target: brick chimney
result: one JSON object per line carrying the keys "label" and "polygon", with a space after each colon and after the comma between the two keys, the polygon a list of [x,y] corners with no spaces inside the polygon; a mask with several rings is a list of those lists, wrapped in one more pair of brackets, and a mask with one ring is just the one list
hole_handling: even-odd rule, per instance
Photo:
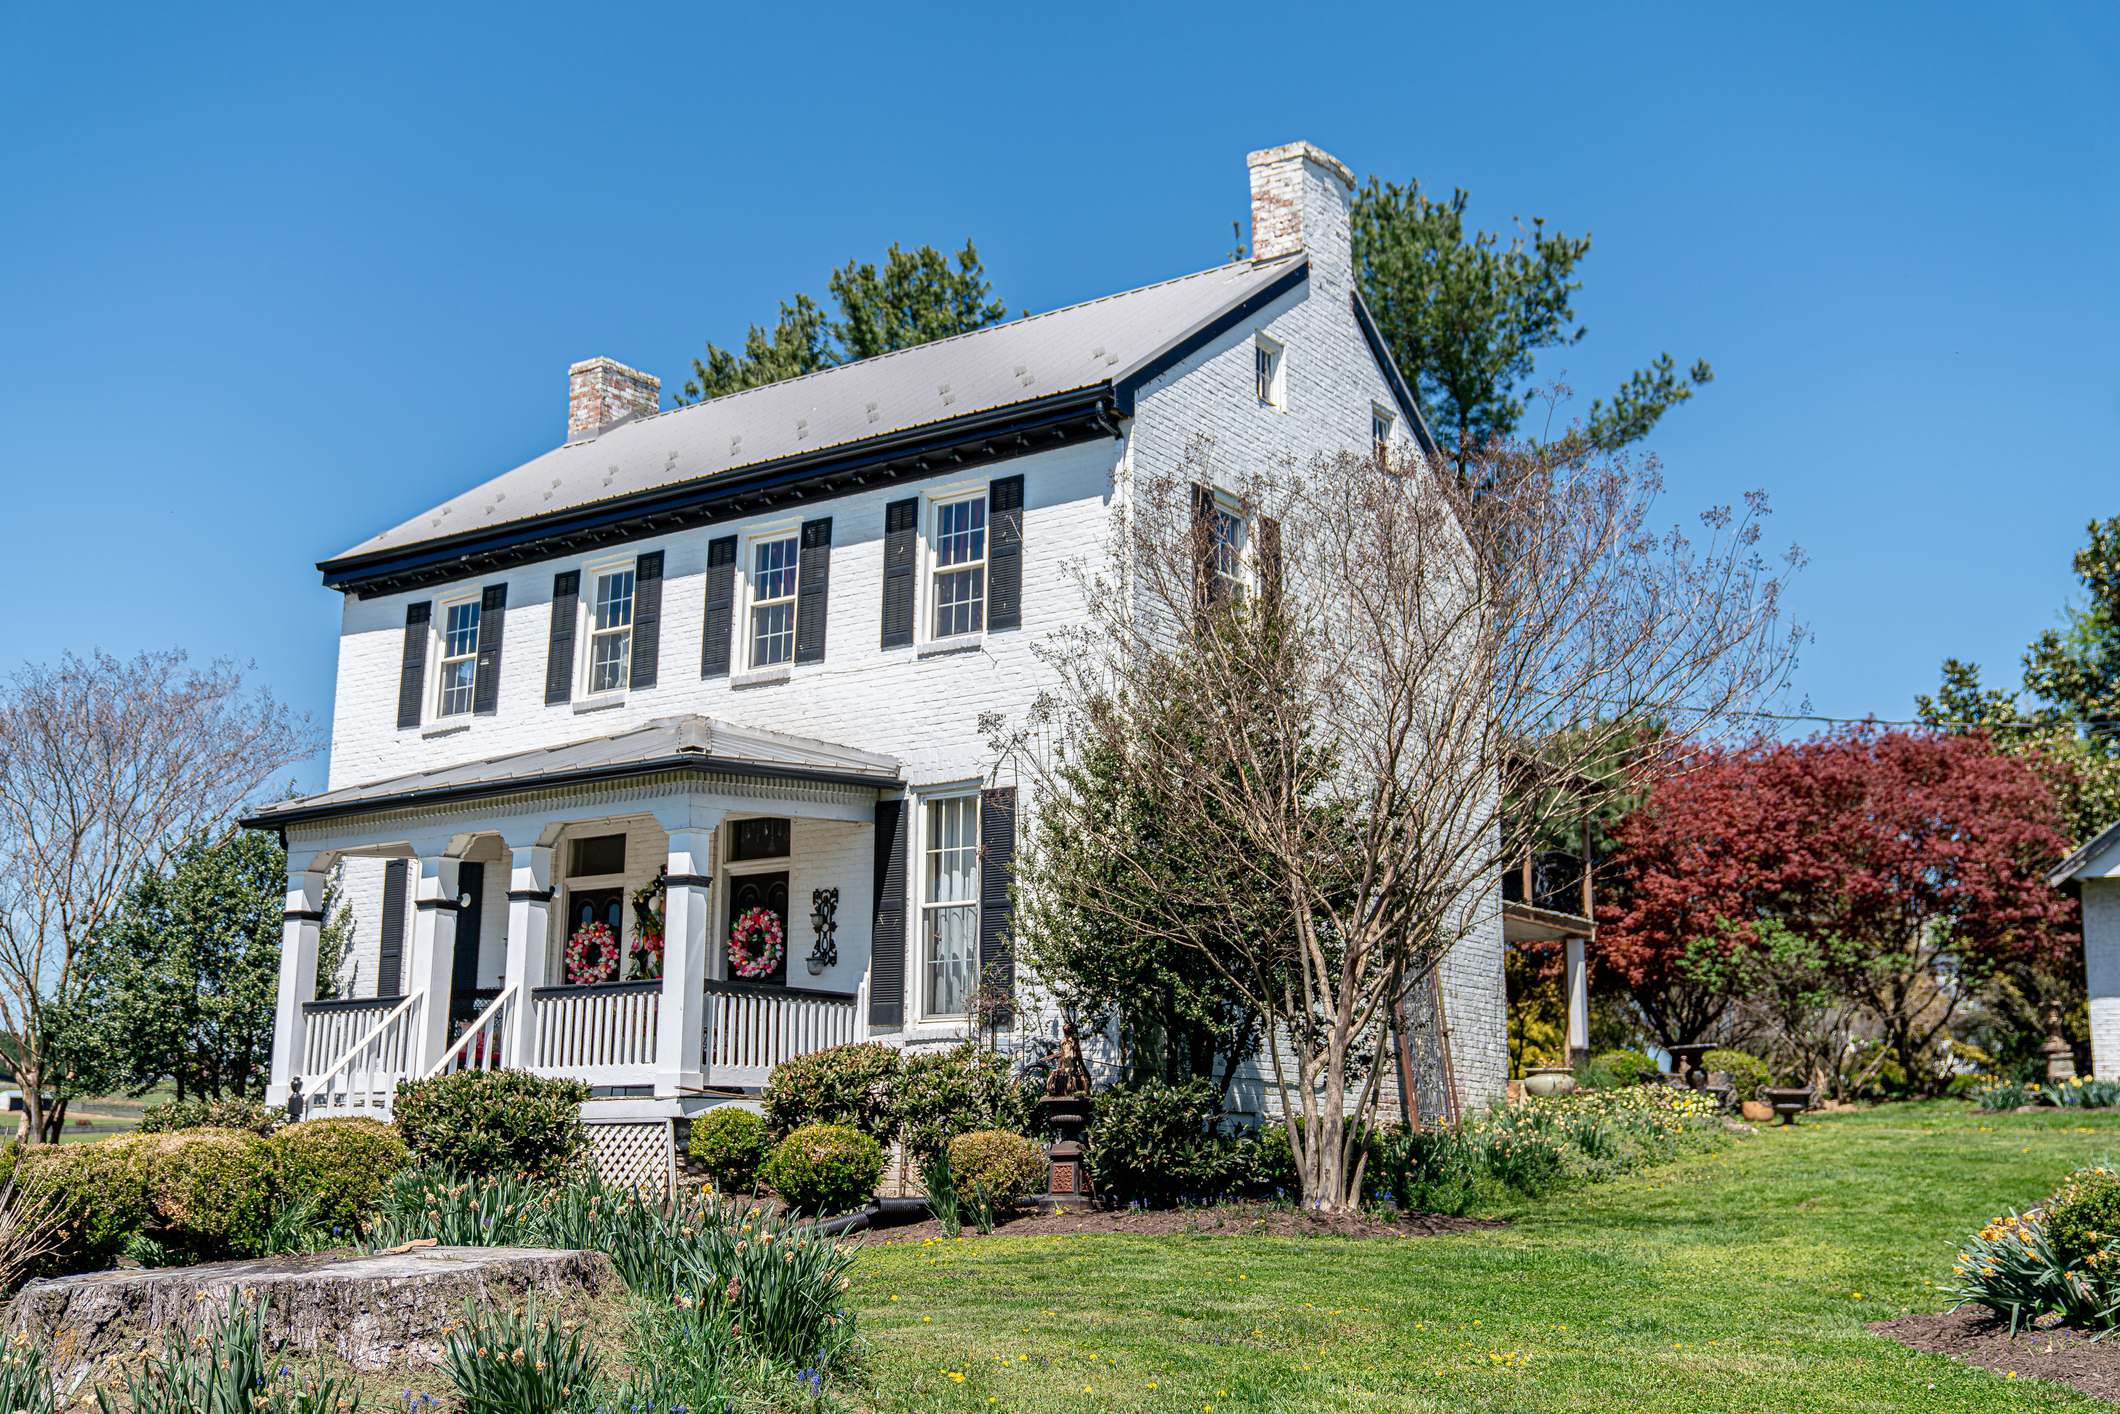
{"label": "brick chimney", "polygon": [[1253,224],[1253,260],[1267,260],[1302,251],[1310,254],[1314,274],[1328,283],[1343,284],[1351,279],[1350,197],[1356,182],[1346,165],[1311,144],[1301,141],[1248,154]]}
{"label": "brick chimney", "polygon": [[660,379],[600,356],[571,366],[567,441],[571,443],[590,439],[614,424],[658,411]]}

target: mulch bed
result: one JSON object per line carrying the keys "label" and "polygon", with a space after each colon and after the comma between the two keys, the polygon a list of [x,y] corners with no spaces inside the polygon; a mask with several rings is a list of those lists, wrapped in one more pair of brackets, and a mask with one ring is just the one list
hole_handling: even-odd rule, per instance
{"label": "mulch bed", "polygon": [[1868,1328],[1921,1352],[1944,1354],[2001,1374],[2064,1383],[2089,1396],[2110,1402],[2120,1402],[2120,1334],[2092,1344],[2092,1333],[2056,1324],[2020,1328],[2012,1340],[2009,1323],[1979,1306],[1967,1305],[1952,1313],[1916,1315],[1872,1324]]}
{"label": "mulch bed", "polygon": [[[1097,1233],[1153,1236],[1170,1235],[1378,1238],[1434,1236],[1508,1226],[1501,1220],[1431,1214],[1407,1214],[1394,1221],[1376,1221],[1354,1214],[1327,1215],[1279,1208],[1232,1206],[1209,1209],[1145,1210],[1141,1209],[1087,1210],[1056,1214],[1024,1212],[997,1226],[994,1237],[1031,1237]],[[914,1223],[880,1228],[863,1233],[860,1240],[869,1245],[917,1243],[942,1237],[940,1225],[931,1218]],[[978,1240],[977,1230],[968,1220],[961,1231],[965,1241]]]}

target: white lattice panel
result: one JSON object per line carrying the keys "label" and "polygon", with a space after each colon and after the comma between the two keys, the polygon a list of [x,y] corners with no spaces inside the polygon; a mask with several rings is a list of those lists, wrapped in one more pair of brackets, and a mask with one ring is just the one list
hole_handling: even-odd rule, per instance
{"label": "white lattice panel", "polygon": [[593,1160],[602,1179],[609,1185],[642,1186],[653,1194],[667,1194],[673,1159],[669,1124],[665,1120],[593,1121],[585,1124]]}

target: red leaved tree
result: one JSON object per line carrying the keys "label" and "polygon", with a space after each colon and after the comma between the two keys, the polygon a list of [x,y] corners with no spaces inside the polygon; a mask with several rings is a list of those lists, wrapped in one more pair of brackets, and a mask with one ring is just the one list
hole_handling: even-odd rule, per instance
{"label": "red leaved tree", "polygon": [[1983,733],[1952,735],[1857,726],[1794,742],[1706,752],[1688,770],[1667,779],[1615,831],[1614,902],[1600,909],[1596,950],[1602,967],[1624,983],[1665,1044],[1703,1039],[1752,988],[1776,985],[1775,969],[1799,965],[1813,974],[1802,985],[1816,998],[1855,1004],[1913,1085],[1939,1076],[1938,1048],[1961,1004],[1993,970],[2010,963],[2063,961],[2079,945],[2074,903],[2045,884],[2043,874],[2068,849],[2061,813],[2045,780],[2021,758],[2000,752]]}

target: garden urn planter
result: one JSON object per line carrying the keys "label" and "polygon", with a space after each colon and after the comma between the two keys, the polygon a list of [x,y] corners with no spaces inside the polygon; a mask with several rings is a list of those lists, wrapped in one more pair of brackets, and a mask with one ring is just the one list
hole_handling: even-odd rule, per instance
{"label": "garden urn planter", "polygon": [[1760,1093],[1784,1127],[1794,1126],[1796,1115],[1810,1107],[1813,1095],[1811,1088],[1762,1087]]}
{"label": "garden urn planter", "polygon": [[1741,1112],[1743,1119],[1754,1123],[1767,1121],[1773,1117],[1774,1112],[1770,1106],[1760,1100],[1746,1099],[1741,1104]]}
{"label": "garden urn planter", "polygon": [[1676,1073],[1681,1076],[1685,1085],[1696,1090],[1706,1089],[1708,1082],[1708,1075],[1702,1065],[1702,1057],[1710,1050],[1717,1049],[1717,1043],[1707,1042],[1699,1042],[1668,1046],[1667,1050],[1671,1056]]}
{"label": "garden urn planter", "polygon": [[1042,1097],[1036,1105],[1040,1122],[1058,1133],[1059,1138],[1046,1150],[1049,1163],[1047,1192],[1032,1197],[1031,1201],[1046,1211],[1064,1207],[1080,1209],[1094,1202],[1084,1168],[1080,1135],[1090,1121],[1092,1102],[1087,1094]]}
{"label": "garden urn planter", "polygon": [[1563,1067],[1534,1067],[1529,1070],[1523,1082],[1523,1090],[1526,1095],[1543,1098],[1570,1093],[1577,1089],[1577,1082],[1570,1068]]}

